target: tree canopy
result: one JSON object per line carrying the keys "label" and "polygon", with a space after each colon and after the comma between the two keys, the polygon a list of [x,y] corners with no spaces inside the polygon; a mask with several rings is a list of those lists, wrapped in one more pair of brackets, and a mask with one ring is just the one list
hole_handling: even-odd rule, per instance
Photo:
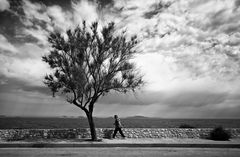
{"label": "tree canopy", "polygon": [[136,70],[134,63],[130,62],[130,59],[138,52],[134,49],[137,43],[137,37],[133,36],[128,42],[124,32],[119,35],[114,35],[115,28],[114,23],[110,23],[99,31],[97,22],[95,22],[91,25],[90,29],[86,27],[86,23],[83,21],[82,28],[78,26],[73,30],[67,30],[65,37],[59,32],[52,32],[49,36],[48,40],[52,48],[50,54],[43,57],[43,61],[47,62],[54,71],[53,74],[46,75],[44,83],[52,90],[53,94],[59,91],[66,93],[71,93],[74,95],[67,98],[68,102],[73,103],[84,110],[91,102],[95,102],[100,96],[105,94],[112,90],[120,92],[127,92],[133,89],[133,91],[143,83],[142,77]]}

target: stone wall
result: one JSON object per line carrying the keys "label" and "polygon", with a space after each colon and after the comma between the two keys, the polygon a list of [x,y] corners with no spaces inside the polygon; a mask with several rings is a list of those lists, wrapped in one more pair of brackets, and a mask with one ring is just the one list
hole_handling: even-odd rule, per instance
{"label": "stone wall", "polygon": [[[5,140],[14,140],[35,139],[39,139],[43,138],[48,139],[54,138],[59,139],[64,139],[85,138],[89,138],[90,134],[89,129],[11,129],[7,130],[0,130],[0,139]],[[207,128],[198,128],[190,129],[170,128],[124,128],[123,131],[126,136],[126,137],[131,138],[206,138],[209,134],[209,132],[213,129]],[[113,128],[97,128],[96,130],[99,138],[107,138],[111,137],[113,130]],[[233,128],[229,129],[225,129],[231,132],[232,138],[240,138],[240,128]],[[120,137],[118,133],[116,138]]]}

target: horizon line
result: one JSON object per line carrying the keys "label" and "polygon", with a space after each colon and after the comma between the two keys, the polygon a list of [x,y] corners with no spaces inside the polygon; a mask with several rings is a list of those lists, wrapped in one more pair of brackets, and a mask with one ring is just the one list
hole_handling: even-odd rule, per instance
{"label": "horizon line", "polygon": [[[174,117],[173,118],[167,117],[150,117],[137,115],[135,116],[123,116],[119,118],[144,118],[148,119],[146,118],[152,119],[150,118],[163,119],[240,119],[240,117],[203,117],[205,118],[200,117],[196,117],[192,118],[186,117],[185,118],[181,117],[180,118]],[[9,115],[0,115],[0,118],[88,118],[84,116],[64,116],[66,115],[60,116],[31,116]],[[100,116],[93,116],[93,118],[111,118],[114,116],[104,116],[106,117]]]}

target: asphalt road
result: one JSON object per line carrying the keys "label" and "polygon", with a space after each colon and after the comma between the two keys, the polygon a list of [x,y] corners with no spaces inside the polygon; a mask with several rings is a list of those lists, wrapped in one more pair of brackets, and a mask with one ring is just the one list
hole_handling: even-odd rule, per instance
{"label": "asphalt road", "polygon": [[84,157],[104,157],[116,156],[123,157],[133,156],[136,157],[146,157],[144,156],[153,157],[219,157],[240,157],[240,149],[218,148],[162,148],[0,148],[0,156],[3,157],[53,157],[57,156]]}

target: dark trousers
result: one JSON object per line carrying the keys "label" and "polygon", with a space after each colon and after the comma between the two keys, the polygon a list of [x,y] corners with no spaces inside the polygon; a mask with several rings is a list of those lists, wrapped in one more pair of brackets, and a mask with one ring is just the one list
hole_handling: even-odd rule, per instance
{"label": "dark trousers", "polygon": [[121,128],[118,128],[116,127],[113,134],[113,138],[115,138],[117,132],[119,131],[119,133],[120,133],[122,137],[126,137],[125,136],[122,131]]}

